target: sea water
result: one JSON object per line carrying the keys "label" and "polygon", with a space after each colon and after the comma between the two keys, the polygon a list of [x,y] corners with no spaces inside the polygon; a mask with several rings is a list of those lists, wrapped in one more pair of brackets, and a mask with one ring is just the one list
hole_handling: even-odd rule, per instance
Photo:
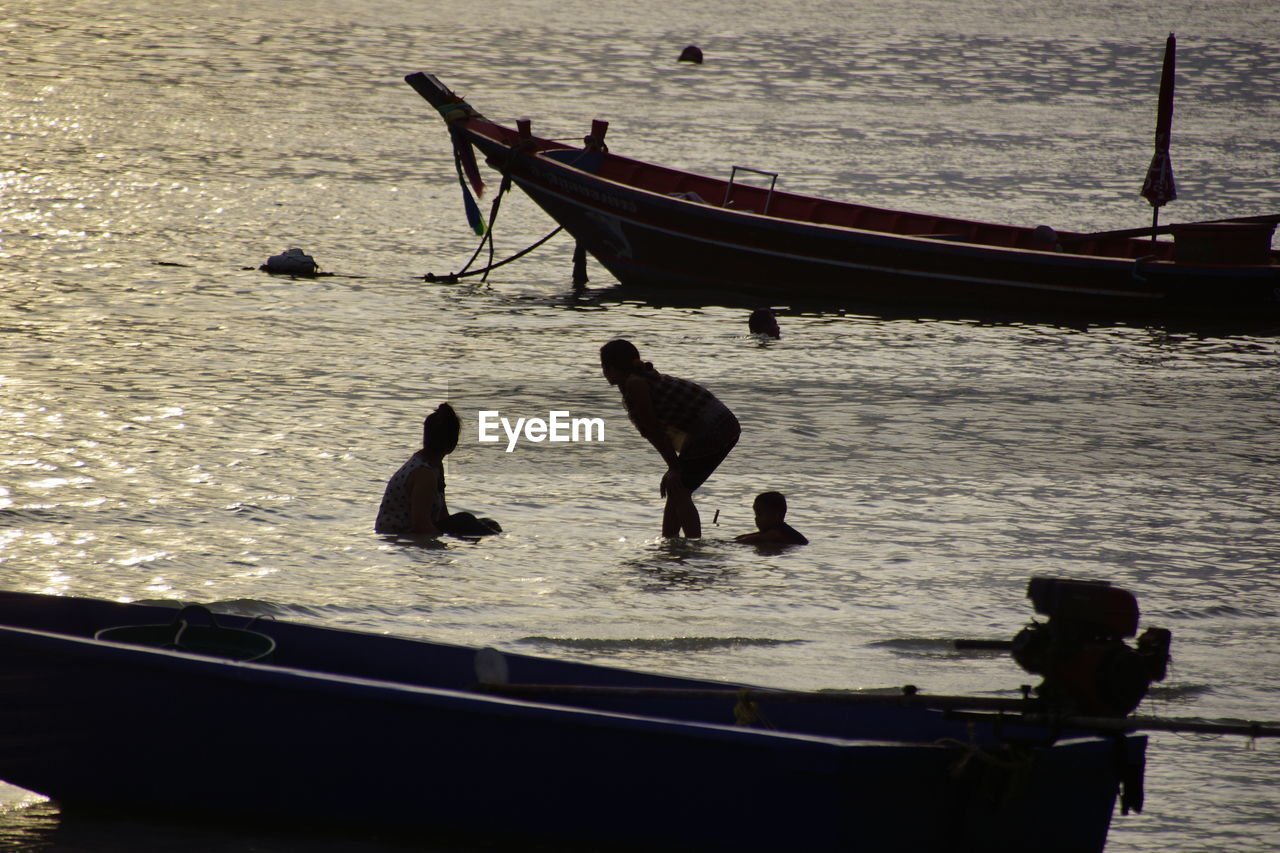
{"label": "sea water", "polygon": [[[665,301],[621,292],[594,262],[586,288],[572,286],[572,244],[562,236],[482,280],[428,284],[422,275],[458,270],[474,250],[446,134],[434,111],[401,81],[412,70],[432,71],[496,121],[530,116],[539,135],[579,140],[595,117],[609,120],[612,151],[720,176],[736,165],[778,173],[781,188],[905,209],[1079,231],[1145,226],[1152,214],[1138,193],[1150,155],[1163,40],[1173,30],[1180,40],[1172,155],[1180,193],[1163,222],[1276,212],[1280,197],[1280,6],[1266,2],[730,2],[625,4],[526,2],[7,2],[0,60],[0,585],[7,589],[123,600],[192,600],[247,613],[677,673],[804,689],[918,686],[928,691],[1010,695],[1033,678],[1002,655],[954,653],[952,637],[1010,638],[1032,615],[1024,588],[1033,574],[1108,580],[1137,594],[1145,621],[1174,631],[1172,674],[1143,704],[1144,713],[1271,720],[1280,717],[1279,332],[891,317],[793,304],[779,282],[780,341],[750,337],[742,303],[712,296]],[[1272,850],[1280,845],[1280,752],[1273,742],[1154,734],[1143,814],[1115,818],[1111,851]],[[659,369],[703,382],[739,415],[743,440],[698,495],[706,536],[695,543],[659,539],[661,460],[635,432],[597,366],[600,343],[628,336]],[[499,519],[502,536],[416,548],[371,532],[384,481],[418,445],[422,416],[447,398],[463,416],[462,442],[447,463],[449,505]],[[0,788],[0,844],[27,850],[332,849],[308,835],[243,836],[137,821],[75,826],[38,796]],[[602,441],[479,441],[479,412],[543,421],[556,411],[602,421]],[[751,497],[767,488],[785,492],[809,547],[765,555],[731,541],[752,528]],[[496,260],[527,247],[555,226],[518,192],[504,198],[494,234]],[[289,247],[304,248],[332,277],[270,277],[255,267]],[[675,62],[689,43],[703,47],[702,66]]]}

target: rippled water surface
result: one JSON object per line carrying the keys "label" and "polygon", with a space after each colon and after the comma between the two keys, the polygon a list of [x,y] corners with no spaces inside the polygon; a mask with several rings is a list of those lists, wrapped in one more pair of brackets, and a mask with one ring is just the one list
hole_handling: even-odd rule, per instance
{"label": "rippled water surface", "polygon": [[[5,3],[0,56],[0,583],[4,588],[125,600],[182,599],[286,618],[803,689],[917,684],[932,692],[1012,690],[1031,678],[1003,657],[948,652],[948,637],[1010,637],[1031,615],[1023,590],[1032,573],[1108,579],[1137,593],[1147,621],[1175,631],[1175,667],[1146,712],[1275,720],[1280,689],[1279,449],[1280,333],[887,318],[777,302],[784,337],[766,344],[747,335],[744,307],[719,298],[678,305],[616,290],[600,267],[581,292],[570,286],[571,244],[556,241],[480,283],[425,284],[422,274],[459,269],[473,249],[443,127],[401,77],[431,70],[497,121],[530,115],[543,135],[580,138],[594,117],[610,119],[611,150],[719,175],[735,164],[779,172],[788,189],[967,217],[1090,230],[1144,226],[1151,213],[1137,193],[1148,161],[1164,35],[1179,33],[1179,71],[1173,154],[1180,195],[1163,218],[1181,220],[1276,212],[1280,202],[1280,6],[1266,2],[776,3],[368,2],[145,2]],[[1275,744],[1154,735],[1145,814],[1116,817],[1110,851],[1272,850],[1280,846],[1280,755]],[[739,414],[744,439],[699,498],[708,535],[698,543],[660,541],[659,460],[630,426],[595,364],[599,344],[629,336],[660,369],[703,381]],[[448,465],[450,504],[498,518],[507,532],[485,541],[416,548],[374,536],[371,523],[386,477],[416,448],[422,415],[445,397],[463,414],[464,439]],[[381,843],[216,835],[151,824],[68,826],[53,805],[0,788],[0,845],[36,850],[392,849]],[[605,420],[604,442],[483,444],[475,439],[479,410],[532,418],[556,409]],[[785,491],[810,547],[767,556],[730,541],[751,528],[750,497],[768,487]],[[505,199],[495,234],[499,256],[524,248],[553,226],[523,197]],[[295,244],[335,275],[309,281],[268,277],[254,267]],[[685,43],[704,47],[702,67],[674,62]]]}

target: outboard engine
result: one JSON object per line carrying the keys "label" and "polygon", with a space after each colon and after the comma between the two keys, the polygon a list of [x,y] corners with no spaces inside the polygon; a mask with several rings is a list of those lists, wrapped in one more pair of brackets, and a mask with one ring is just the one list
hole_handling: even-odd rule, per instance
{"label": "outboard engine", "polygon": [[1067,713],[1089,716],[1126,716],[1138,706],[1152,682],[1165,679],[1172,633],[1165,629],[1149,627],[1131,648],[1124,640],[1135,635],[1139,624],[1139,611],[1135,596],[1106,582],[1037,577],[1030,580],[1027,593],[1037,614],[1048,616],[1048,622],[1033,621],[1015,636],[1010,652],[1015,660],[1025,671],[1045,678],[1035,691],[1042,700]]}

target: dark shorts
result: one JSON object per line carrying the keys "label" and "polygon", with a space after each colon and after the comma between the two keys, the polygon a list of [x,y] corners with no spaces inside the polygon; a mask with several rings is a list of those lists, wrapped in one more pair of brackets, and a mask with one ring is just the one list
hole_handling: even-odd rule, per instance
{"label": "dark shorts", "polygon": [[707,436],[701,436],[689,442],[679,457],[682,484],[692,492],[702,485],[724,460],[736,444],[740,436],[740,428],[738,422],[731,415],[717,425],[715,430]]}

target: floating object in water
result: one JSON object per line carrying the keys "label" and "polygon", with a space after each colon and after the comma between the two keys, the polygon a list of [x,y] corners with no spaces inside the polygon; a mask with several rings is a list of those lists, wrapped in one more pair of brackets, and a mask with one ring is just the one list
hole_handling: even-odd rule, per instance
{"label": "floating object in water", "polygon": [[680,62],[689,62],[699,64],[703,63],[703,54],[701,49],[693,44],[685,47],[678,60]]}
{"label": "floating object in water", "polygon": [[301,248],[291,248],[277,255],[270,256],[265,264],[261,265],[258,269],[269,273],[313,277],[319,274],[319,267],[312,256],[308,255]]}

